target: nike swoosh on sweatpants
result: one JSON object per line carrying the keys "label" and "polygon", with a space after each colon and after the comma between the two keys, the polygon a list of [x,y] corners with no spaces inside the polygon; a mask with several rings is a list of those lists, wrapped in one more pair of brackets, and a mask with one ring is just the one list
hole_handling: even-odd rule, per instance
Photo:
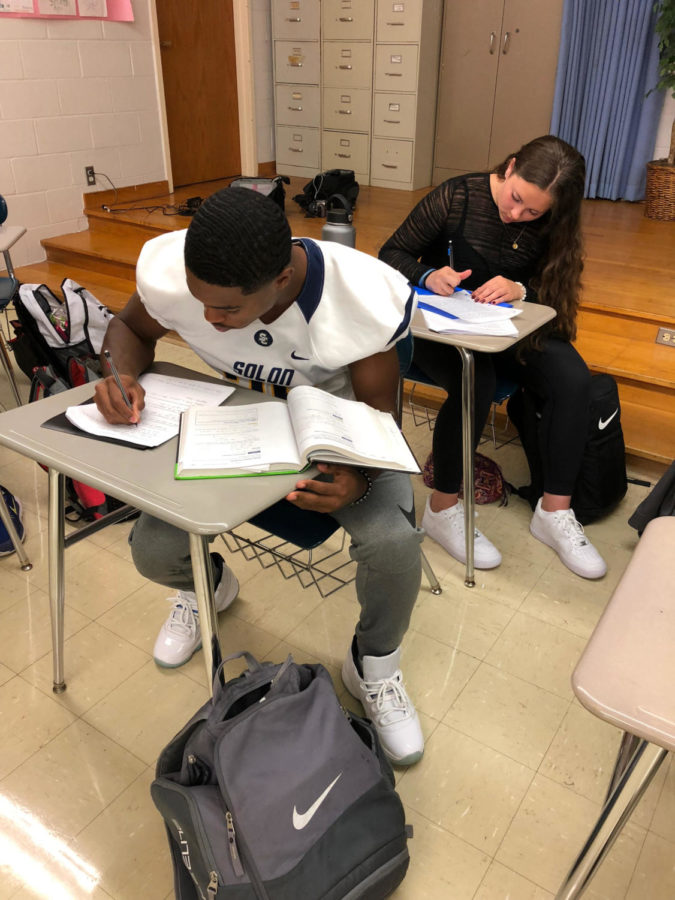
{"label": "nike swoosh on sweatpants", "polygon": [[619,410],[617,409],[608,419],[604,420],[600,417],[598,422],[598,426],[599,430],[604,430],[614,417],[618,414]]}
{"label": "nike swoosh on sweatpants", "polygon": [[292,818],[293,826],[296,830],[302,830],[307,826],[319,808],[341,776],[342,771],[304,813],[299,813],[294,805]]}
{"label": "nike swoosh on sweatpants", "polygon": [[307,361],[309,358],[304,357],[297,355],[295,351],[293,350],[290,355],[293,360],[298,360]]}
{"label": "nike swoosh on sweatpants", "polygon": [[416,526],[414,511],[414,505],[408,510],[403,509],[400,505],[397,506],[403,515],[412,527],[415,528]]}

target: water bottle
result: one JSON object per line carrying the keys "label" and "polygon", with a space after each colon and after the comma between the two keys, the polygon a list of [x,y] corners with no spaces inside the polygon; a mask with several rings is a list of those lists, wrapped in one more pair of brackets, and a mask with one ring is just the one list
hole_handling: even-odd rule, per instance
{"label": "water bottle", "polygon": [[337,242],[349,247],[355,248],[355,229],[352,223],[352,214],[351,209],[343,208],[332,209],[328,208],[326,215],[326,224],[323,226],[321,235],[323,240]]}

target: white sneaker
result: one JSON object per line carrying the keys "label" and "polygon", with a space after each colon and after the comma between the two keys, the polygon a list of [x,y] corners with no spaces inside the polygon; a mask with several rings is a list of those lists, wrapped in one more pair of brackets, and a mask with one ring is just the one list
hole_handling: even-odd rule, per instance
{"label": "white sneaker", "polygon": [[[463,501],[459,500],[456,505],[436,513],[431,510],[429,497],[426,504],[421,526],[428,535],[445,549],[449,554],[462,563],[466,563],[466,551]],[[476,568],[487,569],[497,567],[502,561],[501,553],[478,529],[474,529],[474,564]]]}
{"label": "white sneaker", "polygon": [[359,675],[351,647],[342,667],[342,680],[348,691],[361,702],[367,717],[373,722],[384,751],[391,762],[402,767],[415,763],[422,757],[424,750],[424,741],[417,713],[405,690],[400,669],[400,647],[385,657],[364,656],[362,660],[363,678]]}
{"label": "white sneaker", "polygon": [[579,576],[590,579],[600,578],[606,574],[607,567],[602,557],[586,536],[572,509],[550,512],[543,511],[541,507],[542,501],[540,497],[530,524],[530,531],[534,537],[554,549],[558,554],[562,562],[572,571]]}
{"label": "white sneaker", "polygon": [[[167,619],[160,629],[153,651],[154,660],[159,666],[172,668],[180,666],[189,660],[194,653],[201,647],[201,636],[198,611],[195,592],[178,590],[176,596],[169,598],[173,603],[173,607]],[[238,579],[228,567],[224,566],[220,581],[215,590],[215,602],[218,613],[224,610],[235,600],[239,590]]]}

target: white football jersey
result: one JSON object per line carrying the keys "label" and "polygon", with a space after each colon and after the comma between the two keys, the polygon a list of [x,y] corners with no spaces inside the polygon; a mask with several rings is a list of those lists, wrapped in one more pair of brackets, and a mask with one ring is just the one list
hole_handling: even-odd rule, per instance
{"label": "white football jersey", "polygon": [[191,295],[186,284],[183,252],[185,231],[167,233],[147,242],[142,249],[137,266],[137,285],[139,294],[149,314],[164,327],[176,331],[206,363],[244,386],[265,389],[284,396],[288,388],[302,384],[314,385],[342,396],[353,396],[347,365],[388,349],[407,333],[414,309],[415,295],[403,275],[375,258],[339,244],[303,238],[298,241],[307,254],[307,273],[303,289],[295,301],[276,321],[267,325],[258,320],[241,329],[218,333],[205,319],[202,304]]}

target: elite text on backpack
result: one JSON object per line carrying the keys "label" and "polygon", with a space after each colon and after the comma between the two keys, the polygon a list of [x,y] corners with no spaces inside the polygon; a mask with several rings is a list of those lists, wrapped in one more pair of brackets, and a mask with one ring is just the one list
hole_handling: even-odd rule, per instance
{"label": "elite text on backpack", "polygon": [[[587,438],[581,467],[572,496],[571,504],[577,519],[581,524],[587,524],[609,513],[625,495],[627,486],[625,447],[620,418],[620,403],[616,383],[610,375],[603,373],[591,377],[589,418],[587,428]],[[507,403],[507,412],[518,431],[529,464],[531,484],[513,491],[528,500],[533,510],[543,492],[543,472],[539,438],[539,421],[541,416],[534,395],[526,389],[520,389],[513,394]]]}
{"label": "elite text on backpack", "polygon": [[174,871],[174,887],[177,900],[208,898],[239,900],[379,900],[388,896],[404,878],[409,860],[403,807],[394,787],[394,777],[370,722],[341,709],[328,672],[320,665],[296,665],[290,656],[283,664],[261,663],[244,651],[224,660],[245,657],[249,667],[239,676],[222,684],[216,673],[213,697],[196,713],[160,755],[150,794],[166,823]]}
{"label": "elite text on backpack", "polygon": [[30,379],[36,366],[50,366],[59,377],[68,380],[69,360],[74,358],[86,363],[100,376],[98,356],[112,313],[85,288],[68,278],[61,283],[62,301],[45,284],[22,284],[14,303],[19,323],[13,323],[15,334],[12,344],[17,364]]}

